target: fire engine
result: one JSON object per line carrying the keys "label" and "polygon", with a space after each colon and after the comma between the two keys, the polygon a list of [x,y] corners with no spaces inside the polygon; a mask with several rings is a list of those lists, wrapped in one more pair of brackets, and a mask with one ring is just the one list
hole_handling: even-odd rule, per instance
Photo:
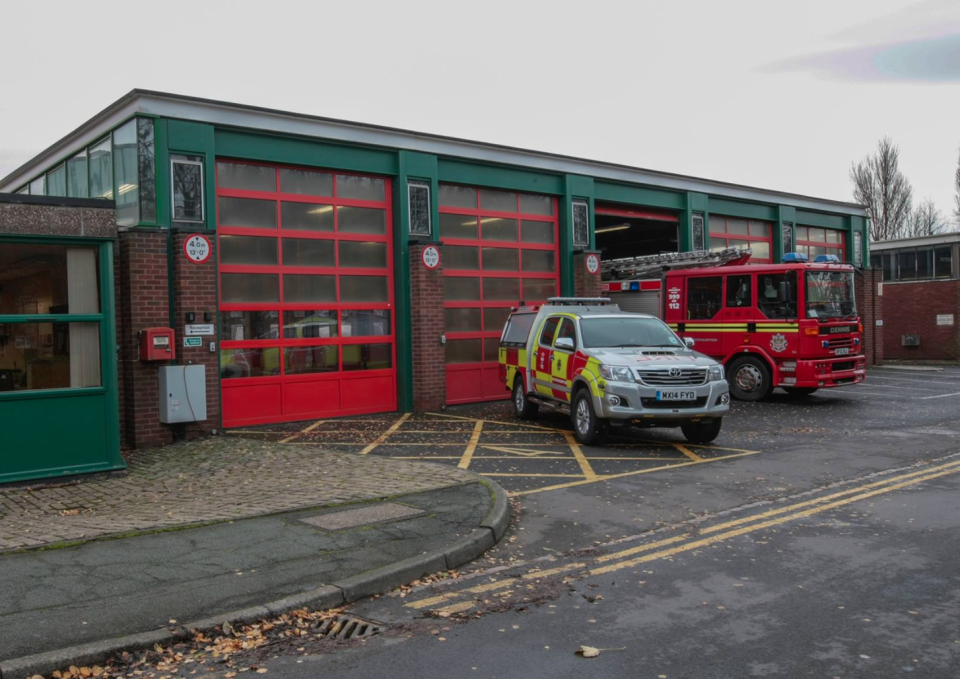
{"label": "fire engine", "polygon": [[624,310],[657,314],[682,337],[694,339],[696,350],[724,364],[732,395],[739,400],[761,400],[777,387],[798,398],[821,389],[859,383],[866,377],[861,335],[863,330],[855,302],[854,266],[840,263],[835,256],[822,256],[810,264],[804,255],[787,254],[781,264],[749,264],[750,249],[733,248],[714,252],[699,251],[604,261],[602,291]]}

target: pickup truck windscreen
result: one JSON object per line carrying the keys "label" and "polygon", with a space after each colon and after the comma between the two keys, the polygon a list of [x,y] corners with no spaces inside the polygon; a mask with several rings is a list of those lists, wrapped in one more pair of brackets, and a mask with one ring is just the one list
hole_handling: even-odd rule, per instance
{"label": "pickup truck windscreen", "polygon": [[682,341],[659,319],[647,318],[624,317],[622,318],[594,318],[581,320],[581,331],[584,347],[589,348],[648,347],[656,346],[683,347]]}

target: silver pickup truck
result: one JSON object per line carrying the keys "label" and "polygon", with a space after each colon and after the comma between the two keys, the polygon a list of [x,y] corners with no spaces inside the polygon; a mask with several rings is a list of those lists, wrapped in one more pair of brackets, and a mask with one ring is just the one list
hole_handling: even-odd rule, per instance
{"label": "silver pickup truck", "polygon": [[648,315],[622,312],[607,299],[553,298],[543,307],[522,307],[510,314],[501,337],[499,356],[505,388],[510,391],[517,416],[525,420],[536,416],[541,405],[570,414],[577,440],[585,444],[600,442],[611,426],[680,427],[685,437],[693,443],[709,443],[719,435],[723,417],[729,410],[729,391],[722,365],[692,350],[692,340],[682,341],[663,321]]}

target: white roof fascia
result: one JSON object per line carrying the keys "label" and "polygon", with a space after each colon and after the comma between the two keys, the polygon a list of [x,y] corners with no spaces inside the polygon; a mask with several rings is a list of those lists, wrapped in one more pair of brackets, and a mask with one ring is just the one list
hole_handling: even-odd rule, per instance
{"label": "white roof fascia", "polygon": [[950,232],[952,233],[941,234],[930,236],[887,241],[873,242],[870,245],[871,252],[886,250],[892,250],[906,248],[939,245],[960,242],[960,232]]}

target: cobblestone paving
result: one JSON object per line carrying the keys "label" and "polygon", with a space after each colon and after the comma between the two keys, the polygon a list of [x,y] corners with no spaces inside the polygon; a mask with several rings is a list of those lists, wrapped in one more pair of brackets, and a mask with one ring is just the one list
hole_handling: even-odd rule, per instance
{"label": "cobblestone paving", "polygon": [[230,436],[211,438],[128,454],[129,471],[125,474],[51,487],[0,489],[0,552],[67,541],[210,521],[235,519],[281,511],[431,490],[472,480],[476,476],[450,466],[331,451],[308,445],[283,445]]}

